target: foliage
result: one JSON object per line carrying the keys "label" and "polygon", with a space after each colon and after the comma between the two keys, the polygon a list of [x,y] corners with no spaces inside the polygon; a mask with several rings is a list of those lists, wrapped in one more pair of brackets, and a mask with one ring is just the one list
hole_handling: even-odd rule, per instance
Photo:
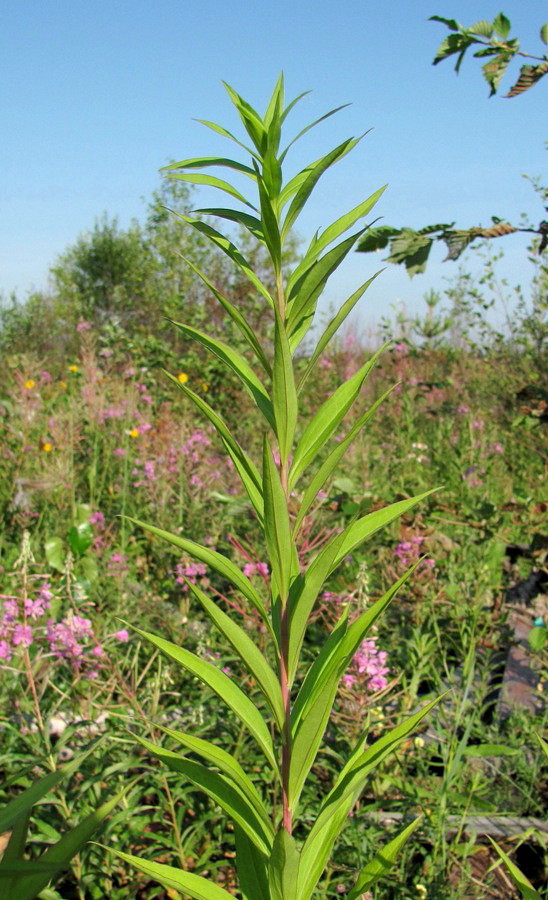
{"label": "foliage", "polygon": [[[210,420],[234,464],[262,532],[270,573],[268,593],[260,592],[228,558],[186,538],[136,522],[220,574],[254,607],[270,638],[265,656],[242,628],[193,583],[187,585],[251,675],[266,704],[264,712],[227,675],[187,650],[136,627],[136,631],[171,660],[210,687],[228,706],[254,738],[274,776],[276,803],[271,812],[247,773],[218,745],[181,732],[167,731],[169,736],[201,762],[142,739],[145,748],[174,771],[180,772],[213,799],[233,821],[236,832],[236,863],[241,894],[251,899],[259,892],[272,900],[311,897],[328,862],[332,848],[350,810],[377,764],[396,748],[432,707],[436,699],[367,747],[365,731],[317,809],[314,825],[298,844],[293,833],[300,831],[299,801],[317,755],[340,679],[366,635],[409,573],[398,580],[372,608],[350,625],[344,613],[312,664],[302,673],[301,652],[311,611],[325,583],[344,558],[378,530],[428,496],[430,491],[359,517],[325,542],[311,563],[305,565],[300,527],[341,455],[335,444],[295,506],[292,497],[305,471],[314,471],[314,462],[336,432],[360,392],[378,353],[327,398],[304,427],[299,427],[299,393],[327,345],[370,282],[365,282],[335,316],[313,350],[301,378],[297,379],[292,359],[314,321],[317,302],[327,280],[362,235],[364,228],[334,243],[370,211],[382,191],[378,191],[313,238],[298,266],[283,277],[284,241],[322,174],[357,144],[357,139],[348,139],[284,184],[281,169],[290,145],[280,152],[281,127],[295,101],[284,108],[283,79],[279,78],[263,118],[229,86],[225,87],[252,144],[250,164],[218,157],[183,160],[167,167],[237,198],[248,210],[216,208],[203,211],[243,226],[265,246],[271,260],[274,290],[269,290],[231,240],[202,220],[183,215],[183,220],[220,247],[262,296],[274,323],[273,358],[249,327],[242,312],[219,293],[216,298],[241,333],[262,376],[235,349],[184,323],[174,325],[218,356],[239,378],[255,403],[263,433],[262,468],[257,467],[213,409],[183,383],[181,389]],[[165,884],[200,898],[229,895],[206,879],[133,857],[127,860]],[[360,872],[354,894],[364,891],[388,870],[402,841],[395,840]],[[253,181],[259,195],[255,206],[231,184],[209,174],[194,175],[194,170],[220,166],[243,174]],[[206,123],[240,145],[222,126]]]}
{"label": "foliage", "polygon": [[[468,49],[476,44],[481,46],[473,55],[477,58],[489,58],[482,66],[483,75],[490,87],[490,97],[495,94],[510,62],[517,56],[533,59],[537,61],[536,65],[525,64],[521,67],[518,79],[505,96],[509,98],[517,96],[530,88],[548,73],[548,55],[533,56],[520,50],[519,39],[508,37],[512,23],[503,13],[499,13],[490,24],[487,20],[481,20],[470,26],[464,27],[455,20],[432,15],[431,20],[445,24],[451,33],[438,47],[433,63],[435,65],[451,56],[457,55],[455,70],[458,74],[463,59]],[[548,45],[548,22],[540,27],[539,33],[540,39],[544,45]]]}
{"label": "foliage", "polygon": [[[519,232],[531,233],[539,236],[538,253],[542,253],[548,244],[548,222],[542,220],[537,227],[527,224],[515,226],[493,215],[491,225],[459,229],[455,229],[455,222],[429,225],[419,229],[407,227],[380,226],[369,230],[358,243],[357,250],[361,252],[373,252],[391,246],[387,262],[404,265],[409,276],[424,272],[434,242],[441,241],[446,245],[447,253],[445,261],[458,259],[468,246],[481,239],[492,239]],[[477,44],[482,46],[473,56],[490,58],[482,67],[483,74],[491,88],[491,96],[496,93],[501,79],[514,56],[530,56],[520,51],[518,39],[507,39],[512,24],[503,13],[499,13],[491,24],[483,19],[466,29],[455,20],[433,15],[430,20],[442,22],[452,33],[440,44],[433,62],[434,66],[450,56],[457,55],[455,70],[458,74],[466,50]],[[544,55],[535,66],[523,65],[518,80],[506,96],[512,97],[524,92],[548,72],[548,57]],[[548,44],[548,22],[540,28],[540,37],[544,44]],[[546,191],[544,191],[544,202],[546,205]]]}

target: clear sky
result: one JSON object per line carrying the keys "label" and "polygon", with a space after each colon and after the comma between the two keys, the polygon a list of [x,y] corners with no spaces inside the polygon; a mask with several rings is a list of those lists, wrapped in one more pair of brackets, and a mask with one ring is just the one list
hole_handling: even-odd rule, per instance
{"label": "clear sky", "polygon": [[[370,0],[275,0],[154,0],[18,0],[5,6],[0,42],[2,165],[0,173],[0,292],[24,297],[30,288],[46,289],[48,269],[57,255],[106,211],[123,225],[144,214],[144,201],[158,184],[157,169],[171,159],[228,152],[231,146],[192,119],[207,118],[233,129],[237,123],[220,82],[224,80],[262,110],[280,69],[285,70],[287,97],[312,89],[288,123],[290,134],[335,105],[353,104],[303,139],[292,165],[304,165],[343,139],[373,128],[360,145],[327,175],[298,226],[306,238],[388,181],[389,188],[375,210],[386,224],[415,226],[455,220],[460,227],[489,223],[492,214],[515,221],[525,209],[538,221],[543,212],[522,174],[543,175],[548,84],[541,83],[517,99],[490,98],[477,61],[467,57],[457,78],[449,61],[432,67],[434,52],[447,31],[441,24],[427,21],[432,14],[456,18],[466,26],[481,18],[492,19],[502,8],[526,51],[543,52],[537,29],[548,17],[545,0],[409,0],[405,2]],[[362,302],[364,318],[377,318],[399,299],[413,310],[426,290],[457,271],[454,263],[441,264],[441,247],[426,274],[410,281],[401,267],[390,267]],[[374,256],[355,253],[327,299],[340,299],[381,265]],[[523,238],[505,238],[506,271],[514,281],[527,279]]]}

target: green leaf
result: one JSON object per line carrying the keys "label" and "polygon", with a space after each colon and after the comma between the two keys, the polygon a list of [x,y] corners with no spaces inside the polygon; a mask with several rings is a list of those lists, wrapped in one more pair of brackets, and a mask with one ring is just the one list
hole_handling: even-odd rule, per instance
{"label": "green leaf", "polygon": [[493,23],[493,28],[497,35],[504,40],[508,35],[510,31],[511,27],[511,23],[509,19],[501,12],[494,17]]}
{"label": "green leaf", "polygon": [[250,601],[265,623],[274,637],[268,614],[261,598],[251,582],[231,560],[216,551],[185,538],[168,532],[134,518],[126,517],[129,521],[173,545],[184,552],[206,564],[223,576]]}
{"label": "green leaf", "polygon": [[64,555],[63,542],[60,537],[52,537],[45,540],[45,551],[46,559],[50,567],[60,572],[64,572]]}
{"label": "green leaf", "polygon": [[183,775],[206,794],[225,811],[227,815],[241,827],[261,852],[269,854],[274,836],[270,822],[266,823],[249,801],[246,795],[235,780],[230,781],[220,774],[195,761],[168,750],[138,736],[138,741],[152,754],[172,770]]}
{"label": "green leaf", "polygon": [[17,882],[17,886],[10,892],[10,900],[32,900],[48,885],[54,874],[49,867],[51,863],[56,866],[57,873],[69,867],[69,862],[84,846],[101,826],[106,818],[120,801],[126,791],[126,788],[100,806],[72,829],[63,835],[59,841],[44,852],[40,858],[39,862],[50,870],[32,873]]}
{"label": "green leaf", "polygon": [[216,298],[235,324],[261,364],[267,374],[271,376],[271,367],[257,338],[255,333],[244,317],[235,305],[230,302],[213,284],[201,270],[189,259],[183,256],[183,260],[202,281]]}
{"label": "green leaf", "polygon": [[272,575],[283,603],[286,599],[290,581],[295,565],[295,551],[292,541],[286,498],[266,435],[263,444],[263,485],[264,507],[265,539],[271,565]]}
{"label": "green leaf", "polygon": [[419,816],[381,849],[377,851],[373,858],[360,872],[357,880],[347,897],[347,900],[360,900],[362,894],[366,891],[377,881],[391,870],[401,849],[421,822],[421,817]]}
{"label": "green leaf", "polygon": [[321,176],[336,162],[342,158],[360,142],[361,138],[346,139],[339,145],[324,156],[304,169],[285,186],[280,195],[280,206],[283,207],[290,197],[293,197],[283,223],[281,231],[282,241],[293,225]]}
{"label": "green leaf", "polygon": [[272,401],[281,462],[285,464],[292,448],[298,412],[298,406],[292,358],[285,328],[279,313],[276,308],[275,315],[274,360],[272,376]]}
{"label": "green leaf", "polygon": [[306,840],[301,852],[301,861],[299,873],[299,900],[309,900],[318,880],[324,869],[335,841],[346,822],[348,814],[359,797],[371,772],[408,736],[441,698],[436,698],[417,713],[389,732],[363,751],[356,750],[339,775],[332,789],[324,800],[313,827]]}
{"label": "green leaf", "polygon": [[313,237],[304,256],[289,277],[287,283],[287,290],[290,291],[293,284],[317,259],[323,250],[330,244],[362,218],[372,209],[386,188],[385,185],[378,190],[347,213],[340,217],[317,236]]}
{"label": "green leaf", "polygon": [[233,896],[222,888],[202,877],[189,872],[162,864],[147,861],[135,856],[105,847],[107,850],[164,886],[187,894],[194,900],[233,900]]}
{"label": "green leaf", "polygon": [[406,571],[383,595],[348,626],[347,622],[348,610],[345,611],[321,648],[316,658],[308,670],[292,708],[291,717],[292,736],[295,736],[302,719],[324,689],[324,685],[334,678],[336,685],[346,670],[356,651],[369,630],[377,621],[396,594],[413,573],[419,564],[418,561]]}
{"label": "green leaf", "polygon": [[538,652],[542,650],[546,643],[547,637],[547,629],[546,625],[539,625],[534,627],[529,631],[528,640],[529,645],[533,651]]}
{"label": "green leaf", "polygon": [[343,440],[335,445],[311,480],[304,493],[294,524],[294,534],[296,534],[306,514],[316,499],[318,494],[348,448],[372,415],[390,394],[394,388],[392,387],[385,392],[352,426]]}
{"label": "green leaf", "polygon": [[276,834],[268,867],[268,880],[270,891],[270,900],[300,900],[297,890],[300,855],[294,838],[287,832],[285,828],[281,827]]}
{"label": "green leaf", "polygon": [[404,514],[433,492],[429,491],[412,498],[397,502],[360,518],[346,527],[343,532],[333,537],[308,567],[307,571],[297,577],[291,586],[288,603],[290,620],[289,661],[290,679],[294,677],[299,653],[309,617],[316,599],[325,581],[347,555],[374,533],[396,518]]}
{"label": "green leaf", "polygon": [[226,137],[234,142],[252,156],[258,159],[257,155],[253,149],[244,144],[229,131],[224,127],[210,121],[209,120],[195,119],[195,121],[214,131],[222,136]]}
{"label": "green leaf", "polygon": [[246,900],[254,900],[258,896],[267,900],[270,896],[267,874],[268,857],[259,851],[255,845],[249,839],[243,830],[235,822],[234,830],[236,853],[236,865],[240,890]]}
{"label": "green leaf", "polygon": [[159,725],[154,725],[166,734],[219,769],[225,777],[232,781],[253,807],[272,836],[274,835],[269,817],[259,794],[253,783],[248,777],[234,755],[226,751],[212,743],[201,738]]}
{"label": "green leaf", "polygon": [[271,401],[267,392],[260,380],[244,358],[227,344],[221,341],[214,339],[192,327],[176,322],[172,322],[181,332],[201,344],[212,352],[231,369],[236,373],[268,423],[274,430],[275,425]]}
{"label": "green leaf", "polygon": [[213,187],[228,194],[255,211],[255,207],[235,188],[230,183],[216,177],[200,173],[183,173],[181,174],[172,174],[167,176],[171,178],[195,184],[201,184]]}
{"label": "green leaf", "polygon": [[78,562],[78,566],[82,569],[85,578],[90,584],[94,584],[98,580],[99,574],[96,558],[91,554],[85,553]]}
{"label": "green leaf", "polygon": [[338,387],[330,397],[322,404],[305,429],[296,446],[289,474],[289,489],[293,488],[304,470],[330,438],[358,396],[369,373],[375,364],[379,356],[388,344],[386,343],[350,378]]}
{"label": "green leaf", "polygon": [[541,900],[541,895],[535,889],[523,873],[511,860],[498,844],[488,835],[489,840],[500,858],[503,862],[512,879],[518,888],[521,894],[522,900]]}
{"label": "green leaf", "polygon": [[318,341],[305,370],[299,382],[297,390],[300,392],[324,350],[332,338],[370,285],[383,270],[379,270],[352,294],[339,309],[337,313],[331,319]]}
{"label": "green leaf", "polygon": [[540,38],[542,42],[546,45],[548,45],[548,23],[545,23],[541,26],[540,31]]}
{"label": "green leaf", "polygon": [[416,565],[411,568],[374,604],[347,627],[347,611],[345,611],[307,672],[291,713],[292,755],[290,766],[289,791],[291,807],[294,811],[307,776],[313,764],[325,731],[340,679],[348,667],[356,651],[369,630],[373,626],[401,586],[415,569]]}
{"label": "green leaf", "polygon": [[31,814],[30,808],[18,817],[12,826],[12,831],[0,862],[0,879],[4,882],[3,887],[6,897],[10,897],[17,884],[17,878],[23,874],[35,874],[34,868],[30,868],[36,861],[31,862],[27,860],[23,861],[23,857],[27,841],[28,828]]}
{"label": "green leaf", "polygon": [[230,678],[213,664],[205,661],[189,651],[174,644],[158,636],[135,627],[130,623],[126,623],[139,635],[151,643],[166,656],[191,673],[214,691],[233,711],[253,736],[262,750],[268,762],[276,772],[277,766],[270,734],[266,724],[256,706]]}
{"label": "green leaf", "polygon": [[187,582],[188,586],[196,598],[201,604],[209,617],[229,642],[259,686],[267,700],[280,731],[283,725],[284,715],[282,698],[278,679],[262,653],[245,631],[211,600],[197,585]]}
{"label": "green leaf", "polygon": [[[323,121],[350,105],[349,102],[331,110],[303,128],[289,143],[280,156],[280,162],[283,162],[290,148],[306,133]],[[282,123],[285,118],[292,107],[304,96],[310,92],[308,90],[297,97],[286,109],[282,117]]]}
{"label": "green leaf", "polygon": [[203,221],[187,216],[177,214],[179,217],[197,231],[207,237],[210,241],[221,249],[232,261],[266,301],[270,307],[273,307],[273,301],[268,291],[257,276],[247,261],[242,255],[236,246],[227,238],[211,226]]}
{"label": "green leaf", "polygon": [[257,167],[257,172],[256,176],[259,193],[261,214],[261,222],[263,238],[269,252],[275,272],[279,273],[281,269],[281,256],[282,236],[279,229],[278,221],[264,182]]}
{"label": "green leaf", "polygon": [[197,214],[212,216],[235,222],[249,231],[255,237],[264,244],[264,234],[261,220],[245,212],[229,208],[211,207],[206,208],[199,208],[192,211]]}
{"label": "green leaf", "polygon": [[266,149],[266,141],[267,137],[266,130],[259,114],[238,94],[223,80],[223,84],[232,102],[235,107],[246,130],[259,154],[262,155]]}
{"label": "green leaf", "polygon": [[487,38],[491,38],[493,34],[493,25],[489,21],[485,20],[478,20],[478,21],[466,29],[467,31],[480,36]]}
{"label": "green leaf", "polygon": [[252,505],[255,510],[260,521],[263,519],[263,502],[261,490],[261,479],[257,469],[232,434],[222,419],[205,400],[169,373],[163,370],[167,376],[194,404],[209,420],[216,430],[223,443],[225,448],[233,463]]}
{"label": "green leaf", "polygon": [[228,158],[218,157],[205,157],[199,158],[187,159],[172,163],[161,168],[160,171],[164,173],[168,173],[175,169],[192,168],[202,168],[214,166],[222,167],[232,169],[249,176],[255,179],[255,173],[253,168]]}
{"label": "green leaf", "polygon": [[309,326],[311,319],[314,314],[316,302],[323,290],[328,279],[343,261],[363,233],[365,229],[361,229],[332,248],[313,264],[309,268],[294,284],[289,292],[287,308],[288,309],[287,328],[290,335],[290,345],[293,352],[303,336],[302,329]]}
{"label": "green leaf", "polygon": [[482,744],[465,746],[462,751],[463,755],[475,758],[497,756],[513,756],[518,752],[518,748],[510,747],[503,745],[487,743]]}
{"label": "green leaf", "polygon": [[375,228],[369,228],[362,239],[358,242],[357,252],[373,252],[385,248],[393,237],[401,234],[401,230],[390,226],[380,226]]}

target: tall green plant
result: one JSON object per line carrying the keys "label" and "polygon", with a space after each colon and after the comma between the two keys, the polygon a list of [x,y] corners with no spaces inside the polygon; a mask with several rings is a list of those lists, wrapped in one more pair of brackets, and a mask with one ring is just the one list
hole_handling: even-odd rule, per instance
{"label": "tall green plant", "polygon": [[[328,343],[374,279],[369,278],[347,299],[318,338],[298,379],[293,360],[314,321],[318,300],[328,280],[366,230],[363,220],[385,189],[381,188],[313,237],[303,257],[288,275],[284,274],[284,250],[293,226],[321,176],[358,144],[360,138],[349,138],[284,182],[282,168],[291,145],[313,126],[335,113],[334,109],[304,129],[281,151],[282,125],[298,98],[284,107],[283,79],[280,75],[263,117],[228,86],[224,85],[248,135],[249,147],[216,123],[202,123],[237,144],[250,155],[246,163],[223,157],[186,159],[167,167],[167,175],[187,182],[208,185],[237,200],[243,209],[218,207],[197,211],[242,226],[264,245],[272,263],[274,290],[269,290],[231,239],[203,219],[185,215],[182,219],[222,250],[262,297],[274,324],[273,349],[262,345],[239,310],[199,271],[201,277],[246,341],[252,362],[223,342],[181,322],[173,325],[215,354],[236,374],[253,399],[264,438],[262,461],[252,460],[216,411],[186,385],[173,381],[212,424],[234,465],[264,536],[271,573],[269,593],[260,592],[230,559],[216,551],[142,522],[135,523],[212,568],[253,606],[263,622],[270,641],[270,662],[242,627],[197,586],[189,584],[190,590],[251,675],[269,707],[266,717],[232,679],[214,665],[156,635],[135,629],[171,660],[212,688],[253,737],[274,775],[279,802],[270,811],[260,790],[232,755],[211,742],[186,733],[164,729],[184,750],[180,754],[143,739],[142,746],[172,769],[184,775],[218,804],[234,824],[240,895],[250,900],[307,900],[314,894],[345,820],[374,770],[428,713],[431,703],[371,744],[365,731],[321,803],[303,842],[294,838],[295,827],[305,828],[299,814],[299,800],[318,753],[341,678],[358,646],[412,570],[352,623],[345,612],[306,671],[302,671],[301,650],[310,615],[327,579],[347,556],[375,532],[411,509],[430,492],[397,502],[354,520],[327,542],[307,566],[301,561],[302,522],[352,440],[360,433],[377,404],[360,415],[340,443],[335,438],[345,416],[357,400],[378,353],[335,390],[306,422],[301,421],[299,398]],[[223,888],[193,873],[120,854],[149,876],[192,897],[219,900],[230,896]],[[348,897],[356,898],[387,871],[416,822],[388,844],[361,871]],[[231,183],[205,171],[222,167],[247,178],[257,193],[253,203]]]}

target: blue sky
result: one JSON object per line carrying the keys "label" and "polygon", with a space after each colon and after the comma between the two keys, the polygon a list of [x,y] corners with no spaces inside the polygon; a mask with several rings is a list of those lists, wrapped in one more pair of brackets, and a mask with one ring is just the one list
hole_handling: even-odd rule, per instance
{"label": "blue sky", "polygon": [[[515,99],[490,98],[477,61],[467,57],[457,78],[449,61],[432,67],[434,51],[447,32],[443,25],[427,21],[432,14],[456,18],[466,25],[504,10],[525,50],[543,52],[537,29],[548,16],[542,0],[416,0],[386,3],[370,0],[287,2],[188,0],[46,0],[42,3],[19,0],[5,8],[0,49],[3,74],[1,117],[3,164],[0,179],[0,292],[24,297],[31,288],[47,288],[47,273],[56,256],[106,211],[123,225],[144,213],[144,200],[159,183],[158,168],[170,159],[228,152],[223,140],[192,120],[205,117],[233,129],[237,123],[220,82],[225,80],[262,110],[279,70],[285,70],[287,97],[312,89],[288,123],[290,134],[328,109],[346,102],[353,104],[306,137],[288,166],[307,163],[345,138],[373,128],[357,149],[326,176],[298,225],[305,238],[384,184],[390,185],[375,210],[388,225],[417,225],[455,220],[462,227],[488,222],[492,214],[515,221],[526,209],[537,222],[543,212],[522,174],[542,175],[545,168],[546,83]],[[425,291],[456,272],[455,264],[442,264],[440,247],[426,274],[410,281],[401,267],[390,267],[362,302],[363,321],[377,318],[401,300],[413,311]],[[380,266],[379,258],[355,253],[326,299],[339,300]],[[506,259],[502,271],[514,282],[527,280],[523,238],[505,238]]]}

